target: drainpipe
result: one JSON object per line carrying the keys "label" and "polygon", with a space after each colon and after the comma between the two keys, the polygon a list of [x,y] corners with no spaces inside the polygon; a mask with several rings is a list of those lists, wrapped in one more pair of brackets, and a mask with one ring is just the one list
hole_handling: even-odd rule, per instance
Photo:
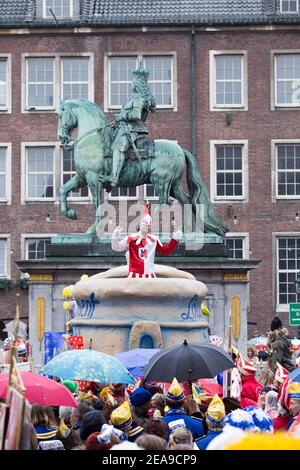
{"label": "drainpipe", "polygon": [[191,92],[192,104],[192,153],[195,157],[196,155],[196,79],[195,56],[195,28],[193,23],[192,27],[191,36],[191,78],[192,84],[191,82],[192,88]]}

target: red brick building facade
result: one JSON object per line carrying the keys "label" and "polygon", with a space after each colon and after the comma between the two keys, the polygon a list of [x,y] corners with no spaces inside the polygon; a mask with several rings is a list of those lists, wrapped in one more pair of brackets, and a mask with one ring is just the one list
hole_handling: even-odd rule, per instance
{"label": "red brick building facade", "polygon": [[[84,232],[93,220],[93,209],[88,201],[74,202],[78,215],[78,221],[70,221],[59,213],[58,194],[63,168],[61,162],[62,155],[57,137],[57,112],[60,97],[69,83],[86,87],[89,99],[104,107],[107,112],[115,113],[113,104],[123,97],[120,67],[113,59],[144,60],[158,70],[156,83],[161,106],[147,120],[151,137],[175,140],[185,149],[195,150],[201,175],[216,205],[218,213],[230,227],[229,236],[239,240],[230,242],[234,255],[263,260],[250,277],[249,321],[259,323],[249,329],[250,336],[256,328],[262,335],[266,332],[275,313],[280,314],[284,324],[288,326],[288,303],[297,301],[293,280],[300,269],[300,147],[299,98],[296,93],[300,82],[300,17],[298,21],[280,24],[242,24],[186,24],[132,25],[70,24],[46,25],[32,23],[27,27],[11,23],[0,29],[0,63],[5,62],[6,101],[0,111],[0,150],[4,148],[2,173],[5,177],[5,189],[0,205],[0,239],[3,262],[2,275],[15,280],[21,278],[14,261],[29,256],[43,257],[37,253],[43,248],[34,243],[34,239],[46,239],[57,233]],[[16,288],[1,292],[0,319],[7,320],[13,317]],[[40,84],[46,90],[48,84],[54,95],[46,107],[33,109],[34,93]],[[88,70],[88,80],[85,70],[80,79],[75,77],[74,64],[69,78],[64,74],[70,64],[64,60],[85,57]],[[39,180],[52,174],[52,190],[46,197],[39,197]],[[21,294],[21,318],[28,315],[27,290]],[[41,154],[44,162],[44,168],[32,167]],[[193,96],[193,56],[195,63],[195,92]],[[195,123],[195,148],[193,148],[193,118]],[[44,59],[41,69],[35,59]],[[159,58],[166,59],[166,64],[162,66]],[[138,193],[139,200],[145,195]],[[36,147],[40,153],[35,157]],[[294,87],[291,95],[291,80]],[[118,90],[115,97],[112,90]]]}

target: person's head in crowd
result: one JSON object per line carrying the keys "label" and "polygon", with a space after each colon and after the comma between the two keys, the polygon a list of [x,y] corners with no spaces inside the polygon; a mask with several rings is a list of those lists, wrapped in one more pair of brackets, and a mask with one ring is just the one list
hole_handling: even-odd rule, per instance
{"label": "person's head in crowd", "polygon": [[[192,445],[193,447],[193,440],[192,433],[187,428],[182,425],[174,428],[169,437],[168,449],[173,450],[175,445],[184,444]],[[171,423],[176,426],[175,422]]]}
{"label": "person's head in crowd", "polygon": [[283,382],[288,376],[289,375],[289,371],[282,366],[279,362],[277,362],[275,368],[275,374],[274,381],[274,385],[277,390],[279,390],[280,386]]}
{"label": "person's head in crowd", "polygon": [[183,443],[185,444],[174,444],[172,448],[173,451],[189,451],[194,450],[193,444]]}
{"label": "person's head in crowd", "polygon": [[225,407],[222,401],[217,394],[216,394],[211,401],[209,405],[207,410],[206,419],[207,425],[209,430],[217,428],[222,428],[224,424],[224,420],[226,415],[225,411]]}
{"label": "person's head in crowd", "polygon": [[231,411],[233,411],[237,409],[241,409],[241,407],[240,402],[236,399],[232,397],[224,397],[223,399],[223,403],[225,408],[225,412],[227,416]]}
{"label": "person's head in crowd", "polygon": [[93,409],[97,410],[102,411],[104,407],[104,401],[99,398],[93,398],[92,405]]}
{"label": "person's head in crowd", "polygon": [[268,368],[266,368],[261,371],[258,381],[261,385],[265,386],[272,385],[274,382],[275,376],[273,372]]}
{"label": "person's head in crowd", "polygon": [[253,344],[249,343],[247,346],[247,355],[249,359],[250,360],[252,361],[256,356],[257,358],[257,352],[256,348]]}
{"label": "person's head in crowd", "polygon": [[103,386],[100,383],[92,382],[91,381],[90,388],[92,392],[95,397],[99,397],[99,395]]}
{"label": "person's head in crowd", "polygon": [[80,428],[80,437],[82,441],[86,441],[86,440],[91,433],[95,432],[100,432],[102,427],[106,422],[102,412],[94,410],[87,413],[83,416]]}
{"label": "person's head in crowd", "polygon": [[55,424],[58,425],[60,419],[59,416],[59,408],[61,407],[57,406],[53,406],[49,407],[51,410],[53,414],[55,420]]}
{"label": "person's head in crowd", "polygon": [[271,391],[272,390],[270,386],[264,386],[262,390],[260,391],[258,399],[258,407],[264,410],[265,406],[265,401],[267,393]]}
{"label": "person's head in crowd", "polygon": [[111,386],[110,387],[112,396],[115,398],[118,407],[119,406],[126,400],[126,393],[125,386],[126,385],[118,383],[120,384],[111,384]]}
{"label": "person's head in crowd", "polygon": [[127,433],[130,431],[132,423],[132,415],[129,403],[125,400],[119,407],[112,411],[111,416],[111,422],[114,427],[120,430],[125,433]]}
{"label": "person's head in crowd", "polygon": [[33,425],[35,426],[37,425],[48,428],[55,428],[56,426],[56,420],[53,411],[51,407],[39,405],[37,404],[33,404],[31,410],[31,420]]}
{"label": "person's head in crowd", "polygon": [[144,432],[147,434],[153,434],[162,438],[166,440],[168,436],[169,432],[169,429],[167,423],[159,419],[151,418],[149,419],[148,419],[144,426]]}
{"label": "person's head in crowd", "polygon": [[144,434],[141,436],[135,441],[138,446],[141,447],[146,450],[165,450],[166,448],[166,440],[159,436],[152,434]]}
{"label": "person's head in crowd", "polygon": [[241,376],[241,377],[242,382],[244,377],[255,376],[256,372],[256,368],[249,362],[245,360],[241,353],[238,353],[238,355],[236,361],[236,365]]}
{"label": "person's head in crowd", "polygon": [[184,392],[182,388],[178,382],[176,378],[174,378],[170,387],[167,393],[166,400],[166,404],[169,408],[173,409],[176,408],[182,408],[185,400],[185,397]]}
{"label": "person's head in crowd", "polygon": [[91,407],[94,399],[94,396],[91,390],[90,389],[86,391],[79,391],[77,395],[77,400],[81,403],[85,403],[89,405]]}
{"label": "person's head in crowd", "polygon": [[144,387],[144,388],[150,392],[151,396],[152,396],[158,393],[161,394],[163,394],[163,389],[155,383],[146,383],[142,385],[139,385]]}
{"label": "person's head in crowd", "polygon": [[290,397],[290,403],[289,408],[292,415],[294,417],[298,416],[300,413],[300,383],[298,382],[290,382],[288,389],[289,399]]}
{"label": "person's head in crowd", "polygon": [[282,324],[281,319],[277,316],[275,316],[272,320],[270,327],[270,330],[273,331],[280,329],[282,329]]}
{"label": "person's head in crowd", "polygon": [[278,394],[276,391],[272,390],[271,390],[266,394],[265,399],[265,407],[264,409],[267,414],[272,418],[274,418],[278,416],[278,411],[277,407],[278,399]]}
{"label": "person's head in crowd", "polygon": [[165,401],[165,396],[161,393],[156,393],[152,396],[151,401],[151,405],[154,410],[159,410],[162,416],[164,415]]}
{"label": "person's head in crowd", "polygon": [[60,424],[57,433],[57,438],[62,442],[65,449],[66,450],[71,450],[75,447],[82,444],[77,432],[66,425],[66,424],[63,418],[61,418]]}
{"label": "person's head in crowd", "polygon": [[85,403],[80,403],[76,408],[72,408],[72,410],[70,420],[72,426],[75,427],[79,427],[81,424],[82,419],[85,414],[93,410],[90,406]]}
{"label": "person's head in crowd", "polygon": [[148,411],[151,406],[151,399],[152,397],[149,391],[141,387],[140,387],[135,390],[134,390],[130,396],[130,400],[131,404],[134,408],[135,413],[140,415],[144,417],[148,417]]}
{"label": "person's head in crowd", "polygon": [[95,432],[90,435],[86,441],[86,450],[109,450],[113,446],[118,444],[125,440],[125,435],[120,431],[119,431],[111,425],[104,424],[101,429],[101,432]]}
{"label": "person's head in crowd", "polygon": [[68,426],[71,424],[71,419],[72,409],[73,409],[72,407],[60,406],[59,409],[59,420],[63,419],[65,424]]}
{"label": "person's head in crowd", "polygon": [[203,416],[201,412],[200,411],[198,404],[191,394],[190,396],[186,396],[185,399],[183,406],[184,410],[186,411],[189,416],[193,416],[201,418],[203,418]]}

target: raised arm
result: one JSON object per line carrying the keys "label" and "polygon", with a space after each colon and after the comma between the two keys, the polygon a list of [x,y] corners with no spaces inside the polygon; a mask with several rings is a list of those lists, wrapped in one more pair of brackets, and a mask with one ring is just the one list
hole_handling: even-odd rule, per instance
{"label": "raised arm", "polygon": [[160,243],[157,243],[156,249],[158,253],[165,255],[169,255],[173,253],[175,249],[182,237],[182,232],[178,230],[174,233],[172,238],[168,244],[164,244],[160,245]]}
{"label": "raised arm", "polygon": [[119,252],[124,251],[127,249],[128,243],[128,237],[123,238],[125,239],[120,240],[120,236],[122,231],[122,227],[118,226],[119,227],[116,227],[112,234],[112,237],[111,246],[114,251],[118,251]]}

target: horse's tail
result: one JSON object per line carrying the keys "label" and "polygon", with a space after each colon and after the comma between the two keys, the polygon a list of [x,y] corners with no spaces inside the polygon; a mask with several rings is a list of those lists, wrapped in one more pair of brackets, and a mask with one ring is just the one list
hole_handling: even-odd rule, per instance
{"label": "horse's tail", "polygon": [[197,210],[197,205],[201,204],[204,205],[204,230],[207,232],[213,232],[223,236],[229,229],[226,225],[217,215],[209,197],[207,190],[203,182],[198,169],[194,156],[186,150],[183,149],[185,156],[187,167],[187,181],[190,201],[192,205],[194,216],[196,216]]}

